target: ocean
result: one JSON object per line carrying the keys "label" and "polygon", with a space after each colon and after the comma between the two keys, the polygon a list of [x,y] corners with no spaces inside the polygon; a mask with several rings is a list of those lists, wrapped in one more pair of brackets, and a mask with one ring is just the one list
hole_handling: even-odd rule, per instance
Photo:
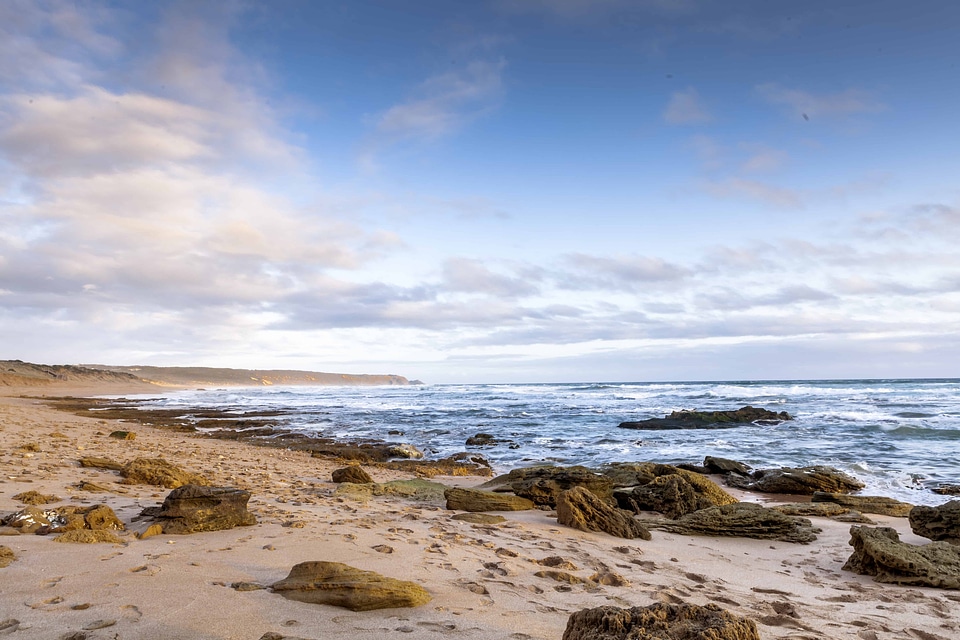
{"label": "ocean", "polygon": [[[735,459],[756,468],[823,464],[836,467],[867,483],[863,495],[883,495],[918,504],[939,504],[951,499],[929,490],[940,484],[960,484],[960,379],[895,380],[686,382],[674,383],[494,384],[438,384],[379,387],[327,387],[285,386],[191,390],[146,397],[145,408],[214,408],[238,411],[280,409],[288,413],[280,417],[284,427],[302,433],[346,440],[371,438],[413,444],[434,459],[469,449],[483,453],[497,472],[539,463],[595,466],[611,462],[701,463],[706,455]],[[680,409],[717,410],[735,409],[747,405],[788,412],[795,419],[775,426],[750,425],[725,429],[640,431],[617,428],[619,423],[663,416]],[[481,448],[465,447],[466,439],[479,433],[488,433],[501,443]]]}

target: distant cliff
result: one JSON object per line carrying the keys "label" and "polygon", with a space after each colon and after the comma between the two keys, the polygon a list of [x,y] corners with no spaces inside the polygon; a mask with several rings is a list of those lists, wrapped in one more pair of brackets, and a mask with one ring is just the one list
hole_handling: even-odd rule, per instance
{"label": "distant cliff", "polygon": [[342,386],[375,385],[399,385],[422,384],[398,375],[324,373],[320,372],[293,370],[258,370],[198,367],[111,366],[105,365],[83,365],[88,368],[131,375],[161,384],[188,386],[206,385],[229,386],[311,385]]}
{"label": "distant cliff", "polygon": [[140,377],[131,373],[72,365],[48,365],[28,363],[18,360],[0,360],[0,386],[42,386],[67,383],[78,384],[144,384]]}

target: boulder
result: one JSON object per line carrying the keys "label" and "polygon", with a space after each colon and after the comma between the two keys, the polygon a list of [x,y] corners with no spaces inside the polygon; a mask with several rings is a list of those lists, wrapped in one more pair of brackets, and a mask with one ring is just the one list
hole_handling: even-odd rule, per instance
{"label": "boulder", "polygon": [[229,487],[213,487],[188,484],[177,488],[170,492],[161,506],[148,508],[143,511],[143,515],[155,518],[161,526],[164,534],[188,534],[229,529],[238,526],[247,526],[256,524],[257,520],[246,508],[251,493],[246,491]]}
{"label": "boulder", "polygon": [[862,513],[869,513],[897,517],[908,517],[914,505],[887,497],[875,496],[852,496],[840,493],[833,493],[817,491],[812,494],[812,503],[834,503]]}
{"label": "boulder", "polygon": [[960,547],[944,542],[934,542],[921,546],[911,545],[900,541],[898,533],[893,528],[885,527],[872,528],[854,525],[850,528],[851,537],[850,544],[855,550],[842,569],[856,573],[873,576],[875,581],[910,586],[924,586],[948,589],[960,589]]}
{"label": "boulder", "polygon": [[337,483],[369,484],[373,482],[371,476],[362,468],[358,466],[349,466],[332,471],[332,482]]}
{"label": "boulder", "polygon": [[679,473],[657,477],[648,484],[636,487],[629,491],[615,491],[614,496],[621,508],[638,513],[642,511],[657,511],[672,519],[707,507],[718,506],[716,502],[707,495],[701,492],[684,476]]}
{"label": "boulder", "polygon": [[486,446],[494,446],[500,442],[492,434],[486,433],[478,433],[468,438],[465,443],[466,446],[475,446],[479,447]]}
{"label": "boulder", "polygon": [[399,580],[383,576],[374,572],[360,570],[338,562],[313,561],[300,563],[294,566],[286,578],[272,585],[272,590],[286,598],[304,603],[325,604],[346,608],[355,611],[365,611],[377,609],[420,606],[430,601],[430,595],[423,587],[413,582]]}
{"label": "boulder", "polygon": [[629,539],[640,538],[646,540],[651,540],[650,532],[635,519],[631,513],[610,505],[599,498],[584,487],[574,487],[559,494],[556,507],[558,523],[585,531],[595,531],[604,532],[617,537]]}
{"label": "boulder", "polygon": [[52,503],[60,501],[58,496],[50,494],[43,494],[32,490],[14,495],[13,499],[25,504],[34,506]]}
{"label": "boulder", "polygon": [[944,541],[960,545],[960,500],[953,500],[937,507],[920,506],[914,507],[909,514],[909,520],[913,533],[937,541]]}
{"label": "boulder", "polygon": [[713,604],[702,606],[690,604],[670,604],[659,603],[647,606],[625,609],[612,606],[604,606],[578,611],[570,616],[562,640],[761,640],[755,623],[749,619],[734,615]]}
{"label": "boulder", "polygon": [[45,510],[33,506],[29,506],[5,518],[2,523],[20,530],[22,534],[34,533],[38,534],[59,533],[76,530],[124,530],[124,526],[110,507],[106,505],[97,505],[89,507],[68,506]]}
{"label": "boulder", "polygon": [[960,485],[954,484],[942,484],[938,486],[931,489],[931,491],[940,495],[960,495]]}
{"label": "boulder", "polygon": [[582,466],[570,467],[536,467],[516,469],[505,475],[493,479],[480,487],[503,491],[508,490],[521,497],[529,499],[537,505],[555,507],[560,493],[574,487],[584,487],[605,501],[613,503],[612,493],[613,482],[608,478]]}
{"label": "boulder", "polygon": [[404,443],[403,444],[392,445],[388,447],[387,452],[390,458],[415,459],[422,459],[425,454],[413,445]]}
{"label": "boulder", "polygon": [[0,568],[4,568],[10,565],[16,558],[14,552],[9,548],[5,546],[0,545]]}
{"label": "boulder", "polygon": [[706,456],[704,460],[703,466],[711,473],[719,474],[734,473],[741,475],[749,475],[751,467],[743,463],[736,461],[718,457],[710,456]]}
{"label": "boulder", "polygon": [[786,412],[775,412],[760,408],[746,406],[736,410],[710,411],[682,410],[673,412],[664,418],[653,418],[640,421],[631,421],[619,423],[619,428],[644,430],[679,429],[706,429],[727,428],[752,424],[759,425],[776,425],[793,418]]}
{"label": "boulder", "polygon": [[807,466],[809,467],[770,469],[754,471],[750,476],[744,477],[734,474],[727,475],[725,481],[729,486],[752,491],[786,494],[811,495],[817,491],[831,493],[847,493],[861,489],[866,485],[836,468],[824,466]]}
{"label": "boulder", "polygon": [[649,484],[656,478],[671,475],[679,475],[695,488],[698,493],[714,504],[731,504],[739,501],[726,492],[718,485],[698,472],[694,472],[671,465],[647,462],[645,463],[614,463],[603,468],[602,474],[613,482],[614,487],[632,487]]}
{"label": "boulder", "polygon": [[642,519],[642,523],[651,529],[658,529],[685,535],[745,537],[759,539],[771,539],[804,544],[814,541],[820,529],[813,527],[811,522],[804,518],[789,516],[753,503],[737,503],[702,509],[683,516],[676,520],[664,520]]}
{"label": "boulder", "polygon": [[208,481],[200,475],[186,471],[175,465],[161,458],[138,458],[122,466],[121,473],[124,477],[124,484],[142,484],[158,486],[173,489],[186,485],[209,485]]}
{"label": "boulder", "polygon": [[458,510],[472,512],[503,511],[517,511],[533,509],[535,505],[532,501],[518,496],[475,489],[459,488],[450,488],[445,490],[444,495],[447,501],[446,508],[450,510]]}

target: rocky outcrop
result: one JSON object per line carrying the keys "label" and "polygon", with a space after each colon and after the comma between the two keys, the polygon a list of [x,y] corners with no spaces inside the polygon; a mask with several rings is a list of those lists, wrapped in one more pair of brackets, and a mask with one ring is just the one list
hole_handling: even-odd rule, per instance
{"label": "rocky outcrop", "polygon": [[812,503],[830,502],[863,513],[868,513],[898,517],[907,517],[915,505],[882,496],[852,496],[844,494],[817,491],[812,494]]}
{"label": "rocky outcrop", "polygon": [[61,500],[58,496],[50,494],[42,494],[33,490],[14,495],[13,499],[27,505],[31,505],[35,506],[39,505],[53,503]]}
{"label": "rocky outcrop", "polygon": [[122,466],[121,472],[125,484],[142,484],[158,486],[173,489],[186,485],[209,485],[208,481],[200,475],[186,471],[175,465],[161,458],[138,458]]}
{"label": "rocky outcrop", "polygon": [[124,542],[118,536],[110,531],[102,530],[90,530],[81,529],[68,531],[54,538],[52,542],[65,543],[79,543],[83,544],[104,543],[109,543],[118,544]]}
{"label": "rocky outcrop", "polygon": [[164,534],[188,534],[229,529],[238,526],[247,526],[256,524],[257,520],[246,508],[251,493],[235,488],[192,485],[185,485],[170,492],[161,506],[148,508],[143,511],[143,515],[155,518],[161,526]]}
{"label": "rocky outcrop", "polygon": [[734,474],[727,475],[725,481],[729,486],[747,490],[770,493],[812,495],[816,492],[837,493],[847,493],[861,489],[865,486],[862,482],[834,468],[825,466],[811,466],[807,467],[755,470],[750,476],[744,477]]}
{"label": "rocky outcrop", "polygon": [[913,533],[937,541],[944,541],[960,545],[960,500],[954,500],[936,507],[918,506],[909,512],[909,520]]}
{"label": "rocky outcrop", "polygon": [[692,484],[679,474],[671,474],[656,478],[648,484],[634,488],[630,491],[615,491],[614,496],[621,508],[638,513],[642,511],[655,511],[673,519],[701,509],[718,505],[697,491]]}
{"label": "rocky outcrop", "polygon": [[89,507],[80,507],[70,506],[44,510],[34,506],[29,506],[3,519],[2,523],[16,529],[25,534],[34,533],[42,535],[77,530],[124,530],[124,525],[108,505],[96,505]]}
{"label": "rocky outcrop", "polygon": [[866,524],[876,524],[873,520],[856,511],[832,502],[802,502],[800,503],[784,503],[772,505],[769,508],[789,516],[816,517],[830,518],[840,522]]}
{"label": "rocky outcrop", "polygon": [[4,568],[10,565],[16,558],[16,556],[13,551],[9,548],[5,546],[0,545],[0,568]]}
{"label": "rocky outcrop", "polygon": [[671,465],[656,463],[645,462],[643,463],[615,463],[604,467],[601,473],[613,482],[614,487],[631,487],[648,484],[658,477],[673,475],[679,475],[695,488],[696,492],[714,504],[732,504],[738,500],[726,492],[718,485],[701,474]]}
{"label": "rocky outcrop", "polygon": [[938,486],[931,489],[931,491],[940,495],[960,495],[960,485],[952,484],[942,484]]}
{"label": "rocky outcrop", "polygon": [[358,466],[350,466],[338,469],[332,471],[332,482],[337,483],[369,484],[373,482],[372,478],[365,470]]}
{"label": "rocky outcrop", "polygon": [[708,429],[727,428],[752,424],[759,425],[775,425],[792,419],[787,412],[775,412],[760,408],[746,406],[736,410],[714,411],[699,411],[689,410],[675,411],[664,418],[653,418],[640,421],[631,421],[619,423],[619,428],[644,430],[679,429]]}
{"label": "rocky outcrop", "polygon": [[751,467],[743,463],[729,459],[711,456],[706,456],[704,460],[703,466],[707,469],[709,473],[719,474],[734,473],[741,475],[749,475]]}
{"label": "rocky outcrop", "polygon": [[658,603],[649,606],[624,609],[611,606],[605,606],[578,611],[570,616],[562,640],[761,640],[756,625],[752,620],[734,615],[713,604],[702,606],[690,604],[668,604]]}
{"label": "rocky outcrop", "polygon": [[325,604],[346,608],[354,611],[367,611],[377,609],[420,606],[430,601],[430,594],[418,584],[386,577],[374,572],[360,570],[338,562],[313,561],[300,563],[294,566],[286,578],[272,585],[272,590],[286,598],[304,603]]}
{"label": "rocky outcrop", "polygon": [[924,586],[948,589],[960,589],[960,547],[944,542],[934,542],[921,546],[911,545],[900,541],[898,533],[893,528],[853,526],[850,531],[851,535],[850,543],[855,550],[842,569],[860,574],[873,576],[877,582],[914,586]]}
{"label": "rocky outcrop", "polygon": [[753,503],[734,503],[700,510],[686,515],[676,520],[662,520],[642,519],[642,523],[651,529],[659,529],[684,535],[722,536],[762,539],[771,539],[804,544],[814,541],[820,529],[815,528],[810,521],[804,518],[789,516]]}
{"label": "rocky outcrop", "polygon": [[610,505],[583,487],[574,487],[559,494],[556,507],[558,523],[581,530],[604,532],[617,537],[629,539],[639,538],[646,540],[651,539],[649,531],[635,519],[631,513]]}
{"label": "rocky outcrop", "polygon": [[560,492],[576,487],[583,487],[602,499],[612,503],[613,482],[608,478],[582,466],[570,467],[536,467],[516,469],[505,475],[493,479],[480,487],[499,491],[508,490],[521,497],[529,499],[537,505],[555,507]]}
{"label": "rocky outcrop", "polygon": [[407,480],[397,480],[384,483],[359,484],[343,483],[338,486],[334,495],[362,502],[367,501],[374,497],[393,496],[419,502],[441,504],[444,499],[444,492],[449,488],[445,485],[418,478]]}
{"label": "rocky outcrop", "polygon": [[505,511],[517,511],[533,509],[535,505],[532,501],[518,496],[474,489],[458,488],[450,488],[445,490],[444,495],[446,499],[446,508],[450,510],[458,510],[472,512]]}

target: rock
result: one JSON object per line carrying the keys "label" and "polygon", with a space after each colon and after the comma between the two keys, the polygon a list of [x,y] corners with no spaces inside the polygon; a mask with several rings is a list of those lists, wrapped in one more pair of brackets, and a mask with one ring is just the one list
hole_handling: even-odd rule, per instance
{"label": "rock", "polygon": [[630,586],[630,582],[621,575],[605,567],[603,567],[589,577],[588,581],[596,584],[606,586],[625,587]]}
{"label": "rock", "polygon": [[122,466],[121,473],[124,477],[125,484],[142,484],[158,486],[173,489],[186,485],[209,485],[208,481],[200,475],[186,471],[161,458],[150,459],[146,458],[138,458]]}
{"label": "rock", "polygon": [[247,592],[261,590],[265,589],[266,587],[260,584],[246,581],[237,582],[231,583],[230,587],[235,590],[239,592]]}
{"label": "rock", "polygon": [[69,543],[123,543],[120,538],[110,531],[104,530],[90,530],[80,529],[65,532],[53,539],[54,542]]}
{"label": "rock", "polygon": [[118,518],[112,509],[106,505],[98,505],[91,508],[81,511],[87,529],[96,530],[124,530],[125,526]]}
{"label": "rock", "polygon": [[736,461],[718,457],[710,456],[706,456],[704,460],[703,466],[708,469],[710,473],[720,474],[733,473],[741,475],[749,475],[751,467],[743,463]]}
{"label": "rock", "polygon": [[84,457],[79,460],[80,467],[89,468],[95,468],[118,471],[122,471],[124,464],[102,457]]}
{"label": "rock", "polygon": [[775,412],[760,408],[746,406],[736,410],[716,411],[697,411],[689,410],[675,411],[664,418],[653,418],[641,421],[631,421],[619,423],[618,428],[646,430],[675,429],[705,429],[726,428],[753,424],[758,425],[776,425],[793,418],[785,412]]}
{"label": "rock", "polygon": [[558,523],[585,531],[601,531],[617,537],[629,539],[640,538],[646,540],[651,540],[650,532],[634,518],[631,513],[609,505],[581,485],[559,493],[556,506]]}
{"label": "rock", "polygon": [[631,492],[618,491],[613,494],[621,508],[638,513],[642,511],[657,511],[672,519],[705,508],[718,505],[699,493],[692,484],[679,474],[671,474],[656,478],[648,484],[633,488]]}
{"label": "rock", "polygon": [[238,526],[247,526],[256,524],[257,520],[246,508],[251,493],[246,491],[229,487],[213,487],[188,484],[175,489],[168,494],[161,507],[146,508],[142,514],[158,519],[164,534],[188,534],[229,529]]}
{"label": "rock", "polygon": [[392,458],[415,459],[421,459],[424,457],[424,453],[411,444],[400,444],[389,446],[387,450],[390,457]]}
{"label": "rock", "polygon": [[532,501],[518,496],[475,489],[459,488],[450,488],[445,490],[444,495],[447,501],[446,508],[450,510],[458,510],[472,512],[501,511],[517,511],[533,509],[535,505]]}
{"label": "rock", "polygon": [[562,640],[761,640],[755,623],[749,619],[733,615],[714,604],[703,606],[688,604],[668,604],[659,603],[648,606],[625,609],[610,606],[604,606],[578,611],[570,616]]}
{"label": "rock", "polygon": [[960,589],[960,548],[945,542],[934,542],[920,547],[901,542],[897,531],[888,527],[869,528],[855,525],[850,528],[851,537],[850,544],[855,550],[842,569],[856,573],[873,576],[875,581],[910,586],[925,586],[949,589]]}
{"label": "rock", "polygon": [[27,491],[13,496],[13,499],[28,505],[39,505],[57,502],[61,500],[58,496],[49,494],[42,494],[36,491]]}
{"label": "rock", "polygon": [[346,608],[356,612],[388,608],[420,606],[430,601],[430,595],[424,588],[413,582],[399,580],[383,576],[374,572],[360,570],[338,562],[313,561],[300,563],[294,566],[286,578],[272,585],[273,591],[291,600],[316,604],[327,604]]}
{"label": "rock", "polygon": [[449,488],[445,485],[418,478],[407,480],[397,480],[384,483],[361,484],[343,483],[339,485],[333,495],[363,502],[375,496],[395,496],[420,502],[441,504],[444,500],[444,492]]}
{"label": "rock", "polygon": [[337,483],[368,484],[374,482],[371,477],[365,470],[358,466],[350,466],[338,469],[332,472],[332,482]]}
{"label": "rock", "polygon": [[683,516],[676,520],[660,520],[642,519],[642,523],[652,529],[659,529],[684,535],[726,536],[762,539],[771,539],[804,544],[814,541],[820,529],[814,528],[808,519],[789,516],[753,503],[734,503],[700,510]]}
{"label": "rock", "polygon": [[506,522],[506,518],[502,516],[483,513],[468,513],[453,515],[450,519],[454,520],[463,521],[474,524],[492,525]]}
{"label": "rock", "polygon": [[837,504],[862,513],[868,513],[898,517],[907,517],[915,505],[889,498],[877,496],[852,496],[840,493],[832,493],[816,491],[812,495],[812,503],[819,503],[828,502]]}
{"label": "rock", "polygon": [[912,531],[916,534],[937,541],[944,541],[960,545],[960,500],[953,500],[937,507],[918,506],[909,512],[909,521]]}
{"label": "rock", "polygon": [[831,518],[842,514],[849,513],[850,510],[836,503],[828,502],[821,502],[817,503],[809,502],[801,502],[799,503],[787,503],[772,505],[768,507],[783,514],[792,516],[815,517],[820,517]]}
{"label": "rock", "polygon": [[716,505],[737,503],[737,499],[726,492],[713,481],[699,473],[694,472],[671,465],[646,462],[648,463],[614,463],[603,468],[602,474],[613,482],[614,487],[631,487],[648,484],[656,478],[671,475],[680,475],[696,489],[697,493]]}
{"label": "rock", "polygon": [[163,534],[163,529],[161,525],[157,524],[152,524],[143,531],[135,535],[138,539],[143,540],[159,535]]}
{"label": "rock", "polygon": [[561,556],[549,556],[536,561],[538,565],[569,571],[577,571],[580,569],[575,564],[566,559]]}
{"label": "rock", "polygon": [[9,548],[5,546],[0,545],[0,568],[4,568],[10,565],[16,558],[14,552]]}
{"label": "rock", "polygon": [[534,467],[517,469],[483,484],[481,488],[499,490],[508,489],[518,496],[529,499],[539,506],[556,507],[558,495],[563,491],[579,486],[584,487],[605,501],[613,503],[612,493],[613,482],[608,478],[582,466],[570,467]]}
{"label": "rock", "polygon": [[491,434],[485,433],[477,433],[477,434],[468,438],[465,443],[466,446],[492,446],[498,444],[499,441]]}
{"label": "rock", "polygon": [[30,506],[5,518],[3,523],[11,527],[20,529],[21,533],[32,533],[43,534],[85,529],[90,530],[123,530],[124,526],[109,506],[103,505],[97,505],[90,507],[78,507],[70,506],[47,510],[42,510],[36,507]]}
{"label": "rock", "polygon": [[810,467],[770,469],[754,471],[748,478],[732,474],[727,475],[725,481],[730,486],[747,490],[770,493],[811,495],[817,491],[831,493],[847,493],[861,489],[865,486],[862,482],[834,468],[825,466],[808,466]]}
{"label": "rock", "polygon": [[535,577],[550,579],[568,584],[581,584],[585,582],[585,580],[577,576],[564,571],[554,570],[543,570],[533,573]]}
{"label": "rock", "polygon": [[932,492],[942,495],[960,495],[960,485],[952,484],[942,484],[938,486],[931,489]]}
{"label": "rock", "polygon": [[123,440],[133,440],[136,438],[136,434],[134,432],[117,430],[110,433],[109,436],[111,438]]}

